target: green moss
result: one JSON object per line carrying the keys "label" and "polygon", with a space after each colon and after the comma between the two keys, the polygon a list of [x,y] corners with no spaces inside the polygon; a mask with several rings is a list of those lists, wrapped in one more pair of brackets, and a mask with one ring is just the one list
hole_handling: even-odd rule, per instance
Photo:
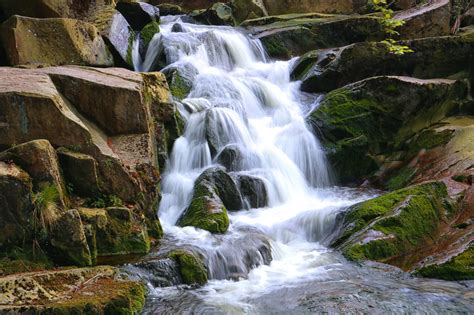
{"label": "green moss", "polygon": [[173,96],[180,100],[185,99],[189,94],[192,88],[192,83],[188,80],[181,76],[177,70],[172,77],[172,79],[170,83],[170,89]]}
{"label": "green moss", "polygon": [[357,205],[350,209],[344,219],[346,230],[333,245],[337,246],[341,245],[358,232],[365,233],[369,229],[383,233],[384,237],[378,237],[374,240],[361,243],[351,241],[343,246],[344,255],[350,259],[357,260],[366,259],[384,261],[407,253],[421,246],[425,239],[433,238],[444,211],[447,194],[446,186],[440,182],[434,182],[410,187],[393,192]]}
{"label": "green moss", "polygon": [[135,40],[136,36],[135,32],[130,28],[129,30],[130,34],[130,36],[128,40],[128,44],[126,58],[126,62],[131,66],[133,66],[133,44]]}
{"label": "green moss", "polygon": [[160,32],[160,27],[158,22],[154,21],[146,25],[140,32],[141,39],[142,39],[146,47],[150,42],[155,34]]}
{"label": "green moss", "polygon": [[207,282],[208,278],[206,269],[203,264],[201,260],[195,255],[189,252],[182,250],[176,250],[168,254],[168,257],[176,261],[179,266],[180,273],[183,281],[186,284],[192,285],[193,284],[203,285]]}
{"label": "green moss", "polygon": [[57,302],[45,305],[44,310],[41,314],[49,314],[53,315],[66,314],[86,314],[134,315],[139,314],[145,303],[146,290],[143,284],[138,282],[111,280],[113,279],[100,279],[94,285],[89,295],[79,293],[72,296],[69,300]]}
{"label": "green moss", "polygon": [[424,277],[436,278],[440,279],[449,280],[474,280],[474,245],[459,255],[453,258],[447,262],[443,264],[439,265],[433,265],[425,267],[417,271],[417,275],[418,274]]}
{"label": "green moss", "polygon": [[53,264],[44,252],[37,245],[25,245],[21,247],[3,248],[0,257],[0,276],[4,276],[9,274],[27,272],[50,269],[53,267]]}
{"label": "green moss", "polygon": [[224,233],[227,231],[229,224],[229,220],[227,210],[213,190],[205,184],[196,186],[192,202],[179,222],[179,226],[191,226],[205,230],[206,230],[212,233]]}
{"label": "green moss", "polygon": [[447,129],[440,132],[435,131],[430,129],[431,130],[426,130],[421,132],[413,139],[409,145],[408,154],[410,158],[416,155],[420,150],[424,149],[428,150],[436,147],[445,145],[453,138],[454,134],[454,130],[449,130]]}
{"label": "green moss", "polygon": [[387,183],[386,186],[389,190],[395,190],[403,188],[407,186],[410,182],[416,173],[416,170],[413,169],[408,166],[397,172],[395,176],[391,178],[390,179]]}
{"label": "green moss", "polygon": [[88,227],[87,240],[90,249],[95,249],[97,256],[108,256],[138,254],[145,254],[149,252],[151,245],[146,224],[145,222],[139,221],[127,208],[109,208],[109,210],[99,209],[91,209],[81,208],[80,213],[83,221]]}

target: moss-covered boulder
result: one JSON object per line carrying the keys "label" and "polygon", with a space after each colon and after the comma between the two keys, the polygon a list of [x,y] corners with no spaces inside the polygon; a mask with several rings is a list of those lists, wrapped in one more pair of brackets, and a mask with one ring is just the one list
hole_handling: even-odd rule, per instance
{"label": "moss-covered boulder", "polygon": [[99,267],[36,272],[9,276],[0,278],[0,289],[2,293],[2,303],[0,307],[0,312],[5,313],[64,314],[139,314],[145,302],[146,289],[143,283],[127,280],[122,277],[118,269],[107,266]]}
{"label": "moss-covered boulder", "polygon": [[[393,156],[391,161],[410,160],[422,149],[430,149],[447,143],[450,139],[450,133],[446,131],[440,134],[435,134],[422,130],[441,120],[452,112],[467,95],[467,86],[462,82],[450,80],[422,80],[405,77],[375,77],[354,83],[333,91],[326,95],[321,104],[311,115],[311,121],[318,131],[328,151],[329,159],[335,170],[339,181],[344,184],[361,182],[378,170],[385,161],[385,156],[394,154],[401,151],[405,152],[403,156]],[[416,138],[407,146],[404,142],[416,134]]]}
{"label": "moss-covered boulder", "polygon": [[445,219],[455,213],[453,204],[448,195],[446,185],[441,182],[431,182],[396,191],[368,201],[355,205],[340,215],[342,233],[336,238],[332,245],[340,249],[346,257],[352,260],[373,260],[392,264],[408,270],[419,260],[418,252],[436,241],[439,229]]}
{"label": "moss-covered boulder", "polygon": [[235,182],[221,167],[213,167],[204,172],[195,182],[192,200],[190,205],[185,211],[179,220],[177,225],[184,226],[192,226],[206,230],[212,233],[225,233],[229,225],[229,219],[227,214],[227,210],[239,210],[243,208],[243,203],[242,198]]}
{"label": "moss-covered boulder", "polygon": [[55,262],[64,265],[91,266],[93,261],[84,230],[80,215],[77,210],[73,209],[68,211],[61,216],[56,223],[53,229],[50,242],[52,247],[52,255]]}
{"label": "moss-covered boulder", "polygon": [[358,43],[343,47],[329,50],[323,50],[311,52],[302,57],[296,64],[292,74],[292,78],[303,81],[301,89],[307,92],[326,92],[356,81],[369,77],[381,75],[406,75],[424,79],[449,77],[456,74],[457,77],[472,78],[474,55],[474,32],[465,32],[458,36],[453,36],[426,38],[402,42],[402,44],[409,46],[414,52],[399,56],[389,53],[385,44],[370,42]]}
{"label": "moss-covered boulder", "polygon": [[9,64],[14,65],[65,65],[113,66],[113,59],[97,29],[91,24],[77,20],[60,18],[52,19],[40,19],[17,16],[13,16],[3,24],[0,29],[1,40],[3,44]]}
{"label": "moss-covered boulder", "polygon": [[202,285],[206,284],[208,280],[208,276],[207,271],[201,259],[198,255],[186,250],[180,250],[175,250],[169,253],[168,257],[174,260],[178,264],[179,272],[181,276],[183,283],[190,285]]}
{"label": "moss-covered boulder", "polygon": [[106,256],[111,256],[141,254],[146,254],[150,249],[150,241],[147,229],[144,223],[134,214],[128,208],[114,207],[104,209],[79,208],[79,212],[85,228],[88,243],[92,253],[99,259]]}

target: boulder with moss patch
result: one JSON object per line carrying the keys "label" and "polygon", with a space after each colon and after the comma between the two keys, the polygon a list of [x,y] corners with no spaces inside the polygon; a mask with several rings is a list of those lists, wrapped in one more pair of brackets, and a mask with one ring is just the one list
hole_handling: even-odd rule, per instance
{"label": "boulder with moss patch", "polygon": [[[328,151],[329,158],[333,165],[340,181],[344,183],[359,182],[371,175],[380,168],[382,164],[390,162],[385,160],[385,155],[393,155],[397,152],[403,151],[402,156],[392,156],[390,161],[402,160],[410,160],[422,149],[428,149],[442,145],[448,142],[451,136],[447,132],[435,137],[427,131],[422,130],[441,120],[456,108],[461,100],[467,96],[467,87],[463,82],[448,80],[422,80],[405,77],[375,77],[354,83],[333,91],[326,95],[320,106],[311,115],[311,121],[319,132]],[[410,147],[406,146],[405,141],[416,135],[416,140],[412,140]]]}
{"label": "boulder with moss patch", "polygon": [[14,16],[2,24],[0,31],[1,39],[10,65],[65,65],[113,66],[113,58],[105,44],[97,29],[91,24],[77,20],[57,18],[53,19],[40,19],[17,16]]}
{"label": "boulder with moss patch", "polygon": [[100,267],[36,272],[9,276],[0,278],[0,289],[2,293],[2,304],[0,308],[0,312],[5,313],[65,314],[138,314],[144,306],[146,291],[145,287],[142,283],[128,280],[121,277],[118,269],[107,266]]}
{"label": "boulder with moss patch", "polygon": [[99,258],[107,256],[142,254],[146,254],[150,249],[150,241],[147,230],[139,218],[128,209],[119,207],[112,207],[105,209],[98,209],[80,208],[79,212],[87,233],[88,244],[92,252]]}
{"label": "boulder with moss patch", "polygon": [[352,260],[372,260],[392,264],[409,271],[413,265],[418,262],[418,251],[425,248],[438,238],[438,231],[444,219],[454,214],[454,209],[452,201],[448,195],[446,185],[441,182],[432,182],[414,186],[408,187],[356,205],[339,215],[342,232],[331,245],[341,249],[346,257]]}
{"label": "boulder with moss patch", "polygon": [[227,212],[228,209],[238,210],[243,208],[242,199],[235,182],[222,168],[218,167],[209,169],[202,174],[195,182],[192,200],[190,205],[185,211],[179,220],[177,225],[184,226],[192,226],[206,230],[212,233],[225,233],[229,225],[229,220]]}

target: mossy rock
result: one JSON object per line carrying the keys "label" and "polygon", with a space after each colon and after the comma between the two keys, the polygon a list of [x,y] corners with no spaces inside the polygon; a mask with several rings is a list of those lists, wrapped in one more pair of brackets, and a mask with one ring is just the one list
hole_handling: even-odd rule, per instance
{"label": "mossy rock", "polygon": [[113,58],[98,31],[93,25],[79,20],[58,18],[44,19],[40,19],[17,16],[11,16],[2,26],[0,32],[3,45],[9,64],[14,65],[36,64],[51,65],[73,65],[100,66],[104,67],[113,65]]}
{"label": "mossy rock", "polygon": [[[395,151],[405,151],[404,159],[411,160],[421,149],[429,149],[446,144],[451,138],[451,131],[444,131],[439,133],[425,128],[449,115],[467,95],[468,88],[463,82],[450,80],[422,80],[405,77],[384,76],[371,78],[354,83],[328,93],[320,105],[310,116],[310,122],[315,126],[327,149],[329,158],[341,183],[359,183],[368,178],[381,166],[377,156],[384,155],[390,155]],[[390,183],[390,188],[401,188],[400,184]]]}
{"label": "mossy rock", "polygon": [[225,233],[229,226],[229,220],[227,210],[222,201],[217,194],[214,187],[210,183],[206,182],[207,183],[201,183],[195,186],[192,200],[190,206],[185,211],[179,220],[178,225],[183,227],[186,226],[191,226],[205,230],[206,230],[212,233]]}
{"label": "mossy rock", "polygon": [[448,261],[442,264],[436,265],[432,265],[424,267],[418,270],[417,274],[425,277],[441,279],[446,280],[454,280],[458,281],[463,280],[474,280],[474,246],[471,245],[470,247],[458,255],[452,258]]}
{"label": "mossy rock", "polygon": [[417,250],[423,249],[426,244],[437,237],[437,229],[443,221],[453,210],[451,202],[448,196],[445,184],[441,182],[430,182],[395,191],[356,205],[340,215],[338,219],[342,227],[342,232],[331,245],[339,248],[348,259],[357,261],[362,260],[371,260],[393,264],[408,270],[415,261],[410,260],[411,255],[416,256]]}
{"label": "mossy rock", "polygon": [[168,257],[176,261],[179,267],[179,271],[183,281],[185,284],[192,285],[196,284],[199,285],[203,285],[207,283],[208,279],[207,271],[204,265],[199,257],[195,254],[188,251],[182,250],[175,250],[168,254]]}
{"label": "mossy rock", "polygon": [[93,249],[97,252],[97,257],[110,256],[140,254],[145,254],[149,252],[150,248],[150,240],[148,234],[148,230],[145,222],[140,220],[127,208],[116,208],[98,209],[79,208],[79,212],[88,232],[88,239],[89,247]]}

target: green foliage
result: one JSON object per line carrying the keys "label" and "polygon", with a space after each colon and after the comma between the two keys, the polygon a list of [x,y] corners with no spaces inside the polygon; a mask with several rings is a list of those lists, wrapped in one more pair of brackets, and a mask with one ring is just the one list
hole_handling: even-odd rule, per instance
{"label": "green foliage", "polygon": [[118,197],[114,195],[100,195],[93,198],[88,198],[86,201],[86,205],[87,207],[96,208],[119,207],[123,206],[123,201]]}
{"label": "green foliage", "polygon": [[394,37],[400,35],[397,29],[405,24],[403,20],[394,19],[394,12],[390,8],[390,3],[387,2],[387,0],[372,0],[372,4],[375,11],[380,12],[382,16],[380,22],[383,27],[387,37],[387,38],[381,42],[386,45],[389,52],[396,55],[401,55],[412,52],[414,51],[407,46],[398,44]]}
{"label": "green foliage", "polygon": [[45,185],[40,191],[34,194],[32,199],[34,205],[33,222],[33,226],[34,230],[38,233],[46,233],[50,232],[55,225],[60,216],[59,213],[58,203],[59,199],[59,192],[56,186],[52,185]]}

